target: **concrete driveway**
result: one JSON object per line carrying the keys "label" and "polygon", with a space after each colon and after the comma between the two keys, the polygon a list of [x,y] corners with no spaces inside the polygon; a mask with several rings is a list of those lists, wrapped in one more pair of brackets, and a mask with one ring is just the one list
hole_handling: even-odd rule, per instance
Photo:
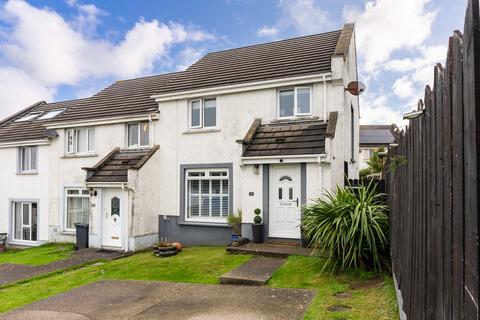
{"label": "concrete driveway", "polygon": [[305,312],[315,295],[315,291],[296,289],[277,289],[265,287],[253,286],[219,285],[206,285],[164,282],[124,281],[102,281],[80,287],[59,295],[34,303],[0,316],[0,319],[14,319],[59,320],[63,319],[76,320],[99,319],[165,319],[218,320],[222,319],[235,320],[257,320],[266,319],[284,320],[302,319]]}

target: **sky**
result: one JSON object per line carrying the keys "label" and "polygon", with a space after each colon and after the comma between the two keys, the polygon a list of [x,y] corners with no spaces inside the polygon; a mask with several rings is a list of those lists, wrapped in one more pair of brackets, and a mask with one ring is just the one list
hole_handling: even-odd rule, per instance
{"label": "sky", "polygon": [[345,22],[355,22],[358,60],[359,80],[367,85],[367,90],[361,97],[361,124],[402,124],[402,114],[413,109],[424,90],[424,86],[432,81],[434,64],[445,62],[448,39],[455,29],[462,30],[467,0],[225,0],[99,0],[0,0],[0,118],[4,118],[38,101],[52,102],[87,97],[118,80],[183,70],[208,52],[341,29]]}

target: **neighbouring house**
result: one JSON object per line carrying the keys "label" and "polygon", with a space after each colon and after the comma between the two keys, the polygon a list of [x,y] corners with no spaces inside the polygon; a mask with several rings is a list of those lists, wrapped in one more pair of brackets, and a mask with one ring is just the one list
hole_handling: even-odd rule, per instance
{"label": "neighbouring house", "polygon": [[89,98],[51,103],[39,102],[0,122],[0,232],[8,232],[10,245],[34,246],[49,241],[75,241],[75,222],[88,222],[90,247],[132,251],[143,249],[161,238],[181,241],[187,244],[228,244],[232,235],[226,223],[227,214],[243,209],[243,235],[249,237],[254,208],[261,208],[264,222],[265,239],[289,239],[300,242],[301,206],[322,195],[323,191],[344,183],[344,177],[357,178],[359,158],[359,98],[345,91],[346,84],[357,79],[354,25],[346,24],[342,30],[210,53],[184,71],[117,82]]}
{"label": "neighbouring house", "polygon": [[386,152],[390,144],[395,143],[395,133],[398,128],[395,124],[390,125],[360,125],[360,156],[359,154],[360,163],[359,168],[364,169],[368,167],[367,161],[370,159],[373,154],[373,151],[383,148]]}

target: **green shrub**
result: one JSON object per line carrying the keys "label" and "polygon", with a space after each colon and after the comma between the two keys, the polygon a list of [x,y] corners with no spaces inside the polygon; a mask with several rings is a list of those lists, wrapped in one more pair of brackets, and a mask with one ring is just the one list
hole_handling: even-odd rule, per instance
{"label": "green shrub", "polygon": [[227,218],[227,222],[231,229],[234,234],[241,234],[242,213],[242,209],[238,209],[236,214],[232,213],[229,214]]}
{"label": "green shrub", "polygon": [[328,254],[323,269],[330,267],[332,272],[361,267],[380,271],[384,266],[388,266],[389,259],[388,240],[388,207],[383,201],[385,194],[376,194],[375,185],[372,181],[368,186],[359,187],[354,189],[350,187],[339,187],[333,192],[326,192],[324,199],[318,199],[304,208],[304,217],[302,224],[305,237],[310,245],[314,247],[315,251]]}

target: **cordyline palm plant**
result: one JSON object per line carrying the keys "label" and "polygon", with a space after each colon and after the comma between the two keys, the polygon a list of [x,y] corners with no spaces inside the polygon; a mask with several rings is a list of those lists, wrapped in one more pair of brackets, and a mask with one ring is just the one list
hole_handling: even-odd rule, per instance
{"label": "cordyline palm plant", "polygon": [[388,266],[389,257],[388,248],[388,207],[384,203],[384,195],[376,192],[375,185],[372,181],[369,185],[356,188],[346,187],[337,187],[334,192],[326,192],[325,199],[319,199],[304,208],[304,217],[302,224],[305,237],[310,245],[314,247],[314,252],[322,252],[328,254],[328,258],[325,263],[323,269],[330,267],[332,272],[341,271],[352,268],[357,269],[361,266],[374,269],[380,271],[383,266]]}

